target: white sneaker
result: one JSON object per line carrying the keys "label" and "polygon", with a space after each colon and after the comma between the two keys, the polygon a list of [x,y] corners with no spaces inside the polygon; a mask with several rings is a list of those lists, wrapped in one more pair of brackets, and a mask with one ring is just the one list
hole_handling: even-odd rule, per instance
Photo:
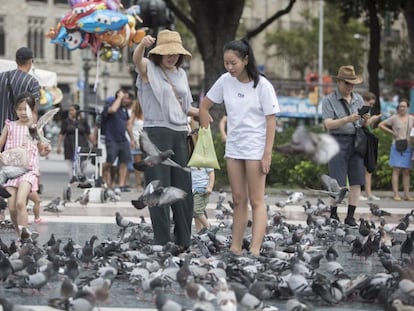
{"label": "white sneaker", "polygon": [[367,201],[368,199],[368,198],[362,195],[360,195],[359,200],[362,201]]}
{"label": "white sneaker", "polygon": [[378,201],[376,200],[380,200],[382,199],[374,195],[373,195],[368,198],[370,201],[374,200]]}

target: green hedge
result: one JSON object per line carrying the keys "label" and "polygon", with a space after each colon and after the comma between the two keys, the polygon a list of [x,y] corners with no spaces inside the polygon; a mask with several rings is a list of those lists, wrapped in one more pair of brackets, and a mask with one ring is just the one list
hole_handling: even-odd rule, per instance
{"label": "green hedge", "polygon": [[[307,187],[315,188],[320,186],[317,176],[321,173],[327,173],[327,165],[318,165],[300,156],[286,156],[274,151],[272,155],[272,163],[267,180],[267,187],[296,187],[300,188]],[[379,149],[378,166],[372,177],[372,188],[380,190],[391,190],[391,181],[392,169],[388,164],[391,141],[391,135],[377,128],[372,130],[379,139]],[[224,187],[228,186],[226,166],[226,162],[224,158],[224,145],[218,135],[214,141],[219,162],[222,169],[216,171],[216,187]],[[281,133],[277,133],[275,139],[275,145],[280,145],[289,141],[295,129],[294,126],[286,129]],[[325,130],[320,126],[313,126],[309,128],[312,132],[319,133]],[[411,178],[411,187],[414,187],[414,178]]]}

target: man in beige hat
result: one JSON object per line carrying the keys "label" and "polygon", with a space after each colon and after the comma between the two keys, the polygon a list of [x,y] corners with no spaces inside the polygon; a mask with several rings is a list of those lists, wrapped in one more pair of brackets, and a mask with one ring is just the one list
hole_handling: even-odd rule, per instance
{"label": "man in beige hat", "polygon": [[[324,125],[332,136],[336,139],[340,146],[340,151],[328,164],[328,168],[330,177],[335,178],[341,187],[345,187],[348,178],[350,189],[349,187],[348,209],[345,224],[352,226],[357,226],[354,216],[355,210],[357,206],[361,191],[361,187],[365,182],[365,175],[364,160],[362,156],[355,151],[354,144],[356,133],[356,127],[365,126],[365,120],[369,119],[369,114],[364,114],[362,117],[358,110],[364,105],[364,101],[361,95],[353,91],[355,85],[362,83],[362,78],[355,73],[354,67],[350,65],[340,67],[336,76],[338,88],[323,99],[322,106],[322,116]],[[337,203],[332,202],[331,209],[331,218],[339,220],[337,213]]]}
{"label": "man in beige hat", "polygon": [[[163,30],[158,33],[157,40],[151,36],[145,36],[135,50],[132,57],[138,73],[137,80],[138,97],[142,107],[144,119],[143,126],[149,137],[159,150],[164,151],[170,149],[174,152],[172,159],[183,167],[187,165],[189,158],[187,146],[188,123],[187,116],[198,116],[198,109],[192,107],[193,100],[186,74],[180,66],[186,58],[190,58],[192,54],[183,47],[180,35],[177,31]],[[193,203],[191,177],[190,173],[180,169],[164,165],[158,165],[145,170],[145,181],[147,185],[154,180],[160,180],[162,187],[174,186],[187,192],[186,198],[171,205],[174,222],[174,241],[180,248],[180,252],[185,250],[191,245],[191,230],[193,214]],[[150,214],[154,232],[154,244],[166,245],[170,240],[170,209],[163,207],[154,207],[150,209]],[[156,46],[149,51],[148,58],[144,57],[145,50],[151,47],[156,41]]]}

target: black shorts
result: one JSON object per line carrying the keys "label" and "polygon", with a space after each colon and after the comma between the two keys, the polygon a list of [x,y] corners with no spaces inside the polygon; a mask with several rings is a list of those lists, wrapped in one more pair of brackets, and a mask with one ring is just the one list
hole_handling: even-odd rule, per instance
{"label": "black shorts", "polygon": [[126,163],[130,162],[131,159],[130,144],[128,141],[122,142],[106,141],[106,149],[107,155],[106,162],[109,163],[114,163],[117,158],[119,163]]}

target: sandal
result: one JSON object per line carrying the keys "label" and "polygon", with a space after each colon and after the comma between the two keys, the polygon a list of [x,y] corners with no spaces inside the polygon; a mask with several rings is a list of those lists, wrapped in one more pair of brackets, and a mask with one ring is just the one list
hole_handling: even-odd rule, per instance
{"label": "sandal", "polygon": [[41,218],[38,218],[34,220],[34,223],[37,224],[44,224],[48,222],[46,221]]}
{"label": "sandal", "polygon": [[395,201],[401,201],[401,197],[399,196],[394,196],[393,199]]}
{"label": "sandal", "polygon": [[405,199],[403,200],[408,201],[414,201],[414,197],[408,196],[403,198]]}

